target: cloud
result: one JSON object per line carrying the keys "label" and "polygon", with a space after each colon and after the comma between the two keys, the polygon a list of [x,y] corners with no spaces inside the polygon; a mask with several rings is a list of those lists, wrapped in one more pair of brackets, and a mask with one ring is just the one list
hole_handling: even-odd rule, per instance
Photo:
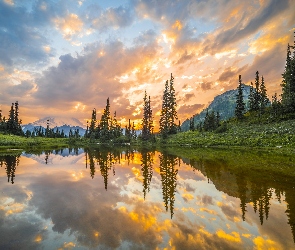
{"label": "cloud", "polygon": [[71,40],[73,36],[78,34],[82,31],[83,25],[83,23],[76,14],[70,13],[72,14],[70,14],[64,18],[58,18],[54,20],[55,23],[57,28],[60,30],[66,40]]}
{"label": "cloud", "polygon": [[[116,29],[125,27],[129,26],[133,23],[134,19],[134,15],[132,9],[132,8],[120,6],[115,8],[109,8],[103,11],[97,6],[96,9],[100,11],[98,16],[96,12],[92,16],[93,11],[89,11],[87,12],[91,15],[87,15],[88,19],[91,23],[91,27],[101,32],[105,32],[106,31],[110,28]],[[91,8],[93,7],[92,5]]]}
{"label": "cloud", "polygon": [[1,39],[0,54],[0,63],[6,66],[12,67],[18,65],[24,66],[28,64],[39,63],[46,63],[48,60],[48,54],[44,52],[43,47],[48,44],[47,39],[43,36],[39,30],[34,28],[32,17],[26,11],[23,7],[15,7],[4,4],[1,0],[0,5],[0,21],[1,25],[0,34]]}
{"label": "cloud", "polygon": [[[136,220],[136,218],[148,218],[153,215],[153,208],[148,209],[149,214],[147,214],[146,206],[141,206],[141,203],[138,204],[131,214],[124,208],[110,209],[119,201],[128,203],[128,197],[120,195],[118,187],[110,184],[106,193],[102,184],[98,189],[96,184],[92,186],[94,184],[85,179],[78,182],[70,181],[67,173],[60,173],[63,178],[63,182],[58,181],[54,176],[43,176],[34,180],[30,187],[33,191],[34,195],[30,201],[30,205],[36,207],[36,212],[45,219],[51,219],[53,224],[53,230],[60,233],[64,233],[67,229],[75,233],[78,242],[87,247],[92,247],[116,248],[120,246],[122,242],[126,241],[130,242],[131,247],[139,248],[137,247],[155,248],[159,242],[159,238],[152,225],[144,229],[143,220]],[[95,192],[89,194],[89,191],[95,188]]]}
{"label": "cloud", "polygon": [[202,203],[206,205],[213,205],[213,201],[212,196],[204,195],[203,194],[201,201],[202,199]]}
{"label": "cloud", "polygon": [[244,12],[243,12],[242,16],[239,16],[240,20],[232,27],[226,30],[222,28],[219,30],[214,41],[207,41],[204,43],[211,44],[206,46],[208,48],[205,50],[211,50],[216,51],[216,48],[223,48],[228,46],[233,43],[235,43],[242,40],[246,37],[251,35],[258,31],[259,29],[269,21],[273,19],[277,16],[283,12],[288,9],[289,5],[288,1],[282,2],[278,0],[269,0],[267,6],[261,6],[257,10],[253,12],[253,8],[249,8]]}
{"label": "cloud", "polygon": [[178,109],[178,113],[184,115],[195,114],[199,112],[204,106],[204,104],[195,104],[193,105],[183,105]]}

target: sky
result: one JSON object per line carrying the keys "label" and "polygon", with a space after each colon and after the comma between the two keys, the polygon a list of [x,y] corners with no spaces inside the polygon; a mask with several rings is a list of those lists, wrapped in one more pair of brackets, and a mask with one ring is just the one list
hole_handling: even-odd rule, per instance
{"label": "sky", "polygon": [[238,88],[238,75],[242,75],[242,81],[247,84],[254,80],[256,70],[264,76],[269,98],[276,92],[281,93],[281,84],[286,58],[287,43],[293,44],[295,25],[295,0],[218,0],[183,0],[179,1],[163,0],[125,0],[119,1],[69,0],[65,1],[61,0],[44,1],[40,0],[0,0],[0,109],[7,118],[11,103],[18,101],[20,106],[20,117],[24,124],[49,116],[75,117],[85,124],[90,119],[93,108],[97,110],[99,119],[109,97],[112,114],[116,111],[118,120],[124,125],[129,119],[139,125],[142,117],[144,91],[151,97],[151,103],[156,127],[159,119],[165,82],[173,73],[176,92],[178,117],[181,122],[204,109],[216,96],[228,90]]}

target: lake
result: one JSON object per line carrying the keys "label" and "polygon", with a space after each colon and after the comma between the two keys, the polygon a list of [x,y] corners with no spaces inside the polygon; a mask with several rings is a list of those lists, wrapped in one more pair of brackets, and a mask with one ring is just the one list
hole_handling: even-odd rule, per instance
{"label": "lake", "polygon": [[255,152],[232,150],[194,149],[166,150],[161,152],[126,148],[107,148],[85,149],[81,148],[39,152],[38,154],[25,153],[0,156],[0,249],[295,249],[295,162],[293,157],[265,152]]}

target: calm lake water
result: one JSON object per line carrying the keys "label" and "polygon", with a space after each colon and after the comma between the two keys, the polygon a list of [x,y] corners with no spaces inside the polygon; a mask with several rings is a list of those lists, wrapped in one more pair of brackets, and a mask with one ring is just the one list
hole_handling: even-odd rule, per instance
{"label": "calm lake water", "polygon": [[0,249],[295,249],[295,183],[294,176],[280,175],[273,171],[255,170],[258,164],[268,164],[278,168],[294,167],[294,161],[285,157],[274,157],[270,155],[219,151],[192,151],[184,158],[162,152],[138,151],[127,149],[109,149],[90,150],[78,149],[72,150],[68,149],[38,154],[5,155],[0,157]]}

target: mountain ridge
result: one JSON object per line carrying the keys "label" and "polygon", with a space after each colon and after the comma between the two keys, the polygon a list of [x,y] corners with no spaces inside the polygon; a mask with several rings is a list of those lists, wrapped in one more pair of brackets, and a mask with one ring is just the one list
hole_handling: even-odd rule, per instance
{"label": "mountain ridge", "polygon": [[[238,92],[237,88],[232,90],[229,90],[219,95],[215,96],[213,100],[206,109],[202,110],[199,114],[196,114],[191,117],[193,117],[195,126],[199,123],[203,121],[206,115],[207,110],[208,108],[208,112],[214,111],[215,112],[219,112],[220,118],[222,120],[226,120],[234,116],[234,114],[236,103],[236,96]],[[243,96],[246,107],[247,109],[248,103],[248,97],[250,93],[250,86],[248,85],[242,84],[243,88]],[[189,125],[190,121],[191,120],[187,119],[181,124],[181,130],[184,131],[188,131],[189,129]]]}

